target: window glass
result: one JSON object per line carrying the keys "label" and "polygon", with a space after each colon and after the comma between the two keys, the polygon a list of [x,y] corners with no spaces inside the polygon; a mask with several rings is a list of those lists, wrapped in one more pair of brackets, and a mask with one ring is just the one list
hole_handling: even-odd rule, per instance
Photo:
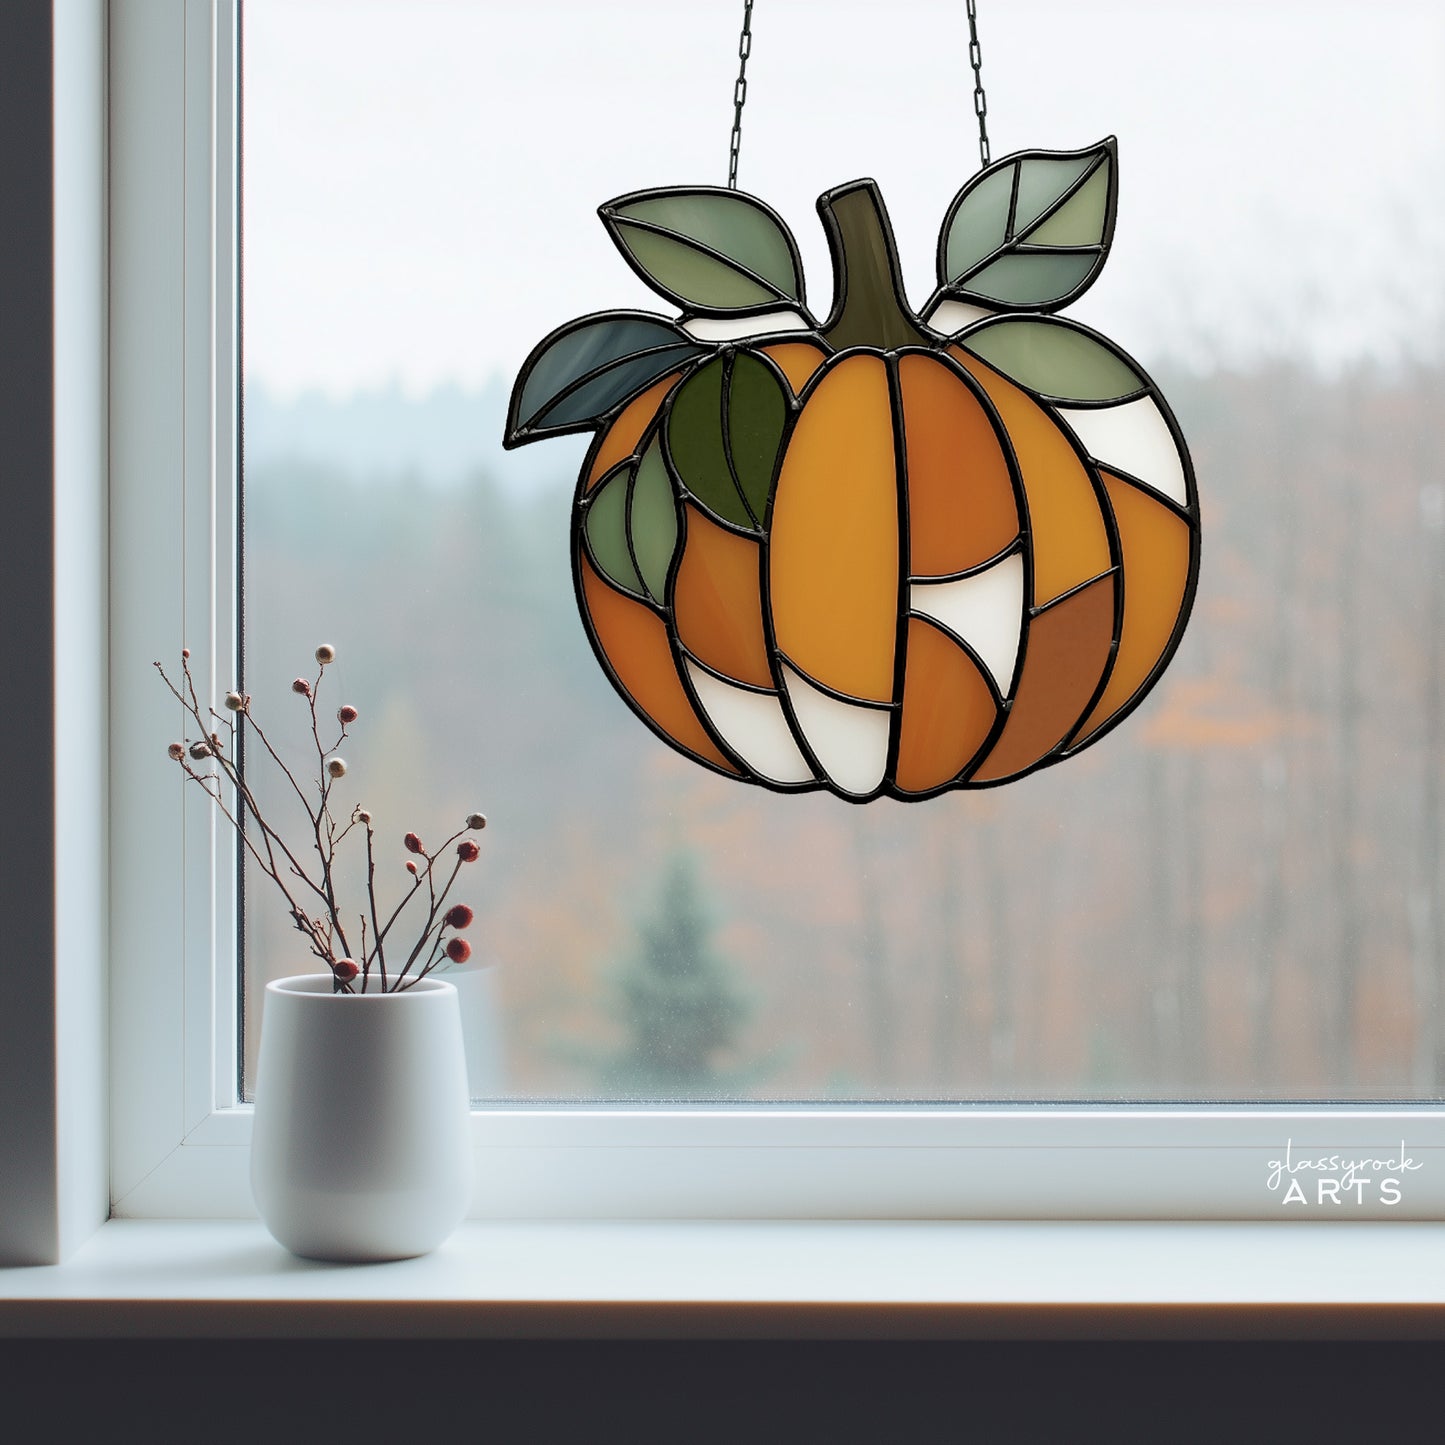
{"label": "window glass", "polygon": [[[1097,283],[1066,313],[1111,336],[1160,382],[1191,445],[1201,498],[1204,555],[1192,624],[1170,672],[1126,723],[1078,758],[999,789],[857,808],[824,795],[777,796],[701,770],[655,740],[615,695],[594,661],[574,604],[569,547],[571,498],[587,437],[502,452],[509,384],[532,345],[564,321],[605,308],[667,309],[623,263],[594,213],[599,203],[646,186],[724,181],[739,7],[248,0],[243,10],[244,683],[278,747],[304,749],[303,706],[289,688],[321,641],[338,649],[321,708],[358,707],[339,799],[375,815],[382,899],[400,897],[406,831],[437,842],[479,808],[490,821],[461,899],[476,908],[474,964],[459,973],[475,1095],[494,1099],[1355,1099],[1440,1097],[1445,1064],[1442,763],[1445,759],[1445,284],[1445,19],[1430,7],[1317,5],[981,4],[980,26],[994,155],[1119,138],[1120,198],[1114,249]],[[857,7],[760,0],[739,180],[785,216],[799,240],[813,310],[825,312],[832,283],[815,197],[862,174],[876,177],[889,204],[914,305],[932,291],[938,227],[977,159],[962,5]],[[248,1068],[264,981],[314,966],[264,878],[245,889],[244,984]],[[293,801],[251,745],[247,773],[277,814]]]}

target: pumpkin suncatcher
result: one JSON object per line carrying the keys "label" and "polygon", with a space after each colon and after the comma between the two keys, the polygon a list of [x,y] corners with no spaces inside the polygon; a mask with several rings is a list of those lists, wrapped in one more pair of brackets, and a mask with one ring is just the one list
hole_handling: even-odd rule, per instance
{"label": "pumpkin suncatcher", "polygon": [[1109,252],[1116,204],[1116,146],[1112,138],[1079,152],[1022,151],[983,169],[949,206],[938,248],[939,287],[919,315],[908,307],[891,228],[876,183],[860,179],[819,198],[835,274],[834,305],[821,324],[807,310],[797,245],[783,221],[762,201],[737,191],[697,187],[640,191],[601,206],[602,220],[636,273],[683,311],[679,319],[621,310],[584,317],[547,336],[523,365],[512,394],[505,446],[584,429],[596,431],[575,492],[572,551],[578,605],[598,659],[621,697],[660,738],[704,767],[781,792],[826,789],[850,801],[925,799],[951,789],[996,786],[1072,756],[1114,728],[1146,695],[1177,648],[1193,599],[1199,560],[1198,500],[1189,455],[1168,404],[1140,366],[1099,333],[1053,314],[1091,284]]}

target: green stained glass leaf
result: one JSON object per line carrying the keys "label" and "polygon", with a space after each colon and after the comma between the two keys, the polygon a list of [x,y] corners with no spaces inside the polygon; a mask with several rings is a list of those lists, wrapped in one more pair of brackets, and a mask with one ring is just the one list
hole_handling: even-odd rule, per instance
{"label": "green stained glass leaf", "polygon": [[1101,245],[1109,229],[1109,198],[1113,169],[1111,161],[1107,159],[1092,171],[1087,180],[1056,210],[1026,233],[1026,240],[1032,245],[1063,246]]}
{"label": "green stained glass leaf", "polygon": [[1108,401],[1129,395],[1142,389],[1145,380],[1123,359],[1089,332],[1067,321],[1040,317],[1003,317],[972,330],[957,343],[1026,389],[1046,397],[1068,401]]}
{"label": "green stained glass leaf", "polygon": [[677,324],[665,318],[632,312],[614,312],[580,319],[561,328],[535,347],[520,371],[510,401],[504,445],[510,448],[538,438],[595,426],[662,375],[711,350],[697,342]]}
{"label": "green stained glass leaf", "polygon": [[1004,306],[1029,305],[1039,294],[1061,294],[1082,286],[1100,262],[1096,251],[1031,252],[1025,253],[1015,251],[1002,256],[974,274],[969,283],[969,294],[990,300]]}
{"label": "green stained glass leaf", "polygon": [[662,602],[679,534],[676,499],[663,459],[659,437],[655,435],[635,467],[623,467],[600,485],[587,503],[585,534],[591,557],[601,573],[621,589]]}
{"label": "green stained glass leaf", "polygon": [[698,354],[698,349],[680,344],[622,360],[571,390],[541,414],[540,422],[548,428],[592,425],[621,403],[643,390],[661,375]]}
{"label": "green stained glass leaf", "polygon": [[1074,300],[1092,283],[1106,259],[1112,239],[1116,200],[1115,143],[1112,137],[1076,152],[1022,152],[1001,159],[972,179],[950,205],[939,241],[938,276],[944,293],[956,299],[1017,310],[1054,311]]}
{"label": "green stained glass leaf", "polygon": [[745,351],[730,358],[722,355],[699,368],[677,392],[668,425],[668,447],[674,471],[692,496],[717,518],[735,526],[757,531],[763,518],[788,415],[788,405],[783,383],[766,363]]}
{"label": "green stained glass leaf", "polygon": [[947,285],[951,278],[966,274],[1004,247],[1008,236],[1008,226],[1017,161],[1005,160],[995,164],[968,183],[955,199],[945,224],[940,259],[940,284]]}
{"label": "green stained glass leaf", "polygon": [[778,304],[776,294],[763,283],[715,255],[661,232],[638,227],[619,219],[613,226],[613,234],[648,276],[666,277],[670,290],[682,298],[682,304],[706,304],[710,309],[741,310],[760,305],[774,306]]}
{"label": "green stained glass leaf", "polygon": [[734,475],[754,517],[761,521],[764,516],[788,412],[787,401],[775,374],[766,364],[747,352],[737,353],[732,369],[727,401],[728,434]]}
{"label": "green stained glass leaf", "polygon": [[678,541],[677,503],[662,455],[660,439],[655,436],[638,463],[632,489],[629,524],[635,562],[648,592],[658,602],[663,601],[667,578]]}
{"label": "green stained glass leaf", "polygon": [[1098,161],[1107,159],[1108,147],[1106,142],[1082,151],[1055,155],[1038,155],[1021,158],[1019,164],[1019,179],[1012,228],[1013,236],[1021,235],[1061,201]]}
{"label": "green stained glass leaf", "polygon": [[636,272],[655,290],[691,313],[736,314],[804,303],[801,264],[794,239],[781,219],[760,200],[735,191],[695,187],[658,189],[635,193],[604,204],[598,211],[608,231]]}
{"label": "green stained glass leaf", "polygon": [[724,360],[721,356],[700,367],[676,393],[668,424],[668,445],[674,470],[690,493],[717,516],[738,526],[752,526],[752,519],[733,482],[722,440],[721,425]]}
{"label": "green stained glass leaf", "polygon": [[587,543],[593,559],[600,571],[618,586],[635,593],[641,593],[643,588],[632,558],[628,537],[628,494],[632,471],[624,469],[617,472],[594,493],[588,504],[585,525]]}

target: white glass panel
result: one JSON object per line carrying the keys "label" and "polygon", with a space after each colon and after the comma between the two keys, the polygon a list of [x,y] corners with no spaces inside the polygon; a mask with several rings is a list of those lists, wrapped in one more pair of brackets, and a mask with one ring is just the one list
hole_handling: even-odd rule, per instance
{"label": "white glass panel", "polygon": [[810,684],[792,669],[784,667],[785,686],[803,736],[827,774],[842,790],[859,795],[868,794],[881,782],[886,767],[891,713],[885,710],[844,703]]}
{"label": "white glass panel", "polygon": [[701,340],[716,341],[736,340],[752,336],[761,336],[778,332],[807,329],[807,322],[796,312],[789,309],[742,317],[695,317],[685,324],[684,329]]}
{"label": "white glass panel", "polygon": [[946,297],[926,317],[927,323],[932,329],[946,335],[952,336],[971,324],[999,314],[995,311]]}
{"label": "white glass panel", "polygon": [[937,619],[971,646],[991,672],[1000,692],[1007,692],[1015,666],[1021,635],[1024,575],[1021,555],[1016,553],[981,572],[952,582],[932,583],[915,581],[910,588],[911,609]]}
{"label": "white glass panel", "polygon": [[1171,432],[1155,401],[1146,396],[1119,406],[1092,408],[1060,408],[1060,413],[1075,432],[1086,449],[1101,465],[1114,465],[1184,506],[1188,500],[1182,464]]}
{"label": "white glass panel", "polygon": [[765,777],[781,783],[803,782],[813,778],[812,769],[798,749],[776,696],[731,686],[689,661],[689,676],[710,719],[726,741],[748,765]]}

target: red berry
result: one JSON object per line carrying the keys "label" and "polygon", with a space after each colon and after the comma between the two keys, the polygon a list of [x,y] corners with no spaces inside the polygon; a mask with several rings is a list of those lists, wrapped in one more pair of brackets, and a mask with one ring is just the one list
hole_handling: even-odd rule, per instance
{"label": "red berry", "polygon": [[413,832],[408,832],[404,837],[403,841],[405,849],[412,853],[417,854],[421,853],[423,849],[421,841],[418,835]]}
{"label": "red berry", "polygon": [[474,841],[467,839],[457,845],[457,854],[464,863],[474,861],[480,856],[480,849]]}
{"label": "red berry", "polygon": [[446,953],[449,959],[457,963],[465,963],[471,955],[471,946],[464,938],[454,937],[446,944]]}
{"label": "red berry", "polygon": [[418,873],[418,866],[414,861],[408,860],[405,865],[407,870],[410,874],[415,875]]}
{"label": "red berry", "polygon": [[355,978],[360,971],[355,961],[349,958],[342,958],[333,965],[333,973],[338,980],[344,983],[349,982]]}
{"label": "red berry", "polygon": [[456,904],[446,912],[444,920],[447,925],[454,929],[465,929],[473,922],[474,916],[473,910],[466,904]]}
{"label": "red berry", "polygon": [[348,725],[357,720],[359,714],[357,709],[351,705],[343,705],[338,711],[337,716],[339,721],[344,725]]}
{"label": "red berry", "polygon": [[189,648],[183,648],[181,655],[184,660],[188,660],[191,655]]}
{"label": "red berry", "polygon": [[298,677],[293,681],[292,688],[293,692],[299,695],[311,697],[311,684],[304,678]]}

